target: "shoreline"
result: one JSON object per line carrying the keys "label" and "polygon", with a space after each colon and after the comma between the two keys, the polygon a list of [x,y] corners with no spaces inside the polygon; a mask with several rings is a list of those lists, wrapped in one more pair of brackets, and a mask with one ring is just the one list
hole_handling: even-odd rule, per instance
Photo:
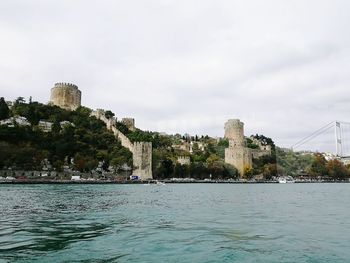
{"label": "shoreline", "polygon": [[[167,184],[279,184],[279,181],[226,181],[217,180],[207,181],[201,180],[181,181],[165,180],[133,181],[110,181],[106,180],[102,181],[103,180],[87,181],[78,181],[64,180],[60,181],[54,180],[9,180],[7,181],[0,181],[0,185],[17,184],[79,184],[107,184],[130,185],[137,185],[152,184],[156,185],[156,182],[159,182]],[[296,181],[293,183],[298,184],[323,183],[350,183],[350,180],[337,180],[333,181],[329,180],[317,180],[313,181]]]}

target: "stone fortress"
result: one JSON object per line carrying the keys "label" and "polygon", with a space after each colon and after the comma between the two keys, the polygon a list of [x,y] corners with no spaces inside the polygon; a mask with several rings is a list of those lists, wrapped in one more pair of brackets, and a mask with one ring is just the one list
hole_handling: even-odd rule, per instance
{"label": "stone fortress", "polygon": [[100,109],[97,110],[92,112],[91,115],[101,120],[105,123],[108,130],[112,131],[116,138],[121,142],[122,146],[128,149],[132,152],[133,156],[133,174],[139,176],[141,180],[147,180],[153,178],[152,173],[152,142],[135,142],[133,143],[120,131],[115,126],[117,119],[113,117],[109,119],[105,117],[105,111]]}
{"label": "stone fortress", "polygon": [[[225,137],[229,142],[229,147],[225,149],[225,162],[235,166],[242,178],[246,172],[252,168],[252,159],[267,155],[271,155],[271,147],[268,145],[264,145],[258,140],[252,137],[250,138],[258,148],[256,149],[251,149],[246,146],[246,141],[244,135],[244,123],[237,119],[230,119],[225,124]],[[121,141],[122,146],[125,147],[131,151],[133,155],[133,174],[139,176],[141,180],[152,179],[152,143],[148,142],[131,142],[121,131],[116,128],[117,119],[113,117],[111,118],[106,118],[105,111],[98,109],[90,114],[105,123],[108,130],[112,131],[116,138]],[[76,110],[81,104],[81,92],[76,85],[68,83],[56,83],[51,90],[50,102],[49,103],[68,110]],[[132,131],[136,130],[135,125],[135,120],[132,118],[122,118],[121,122]],[[190,158],[187,156],[180,156],[177,161],[181,164],[190,164]]]}
{"label": "stone fortress", "polygon": [[229,143],[229,147],[225,149],[225,162],[230,164],[236,167],[241,177],[243,177],[246,171],[252,168],[252,159],[257,159],[263,156],[271,155],[272,150],[270,145],[265,145],[260,141],[252,136],[251,135],[250,140],[259,148],[253,149],[246,147],[246,140],[244,136],[244,123],[237,119],[229,119],[225,124],[225,133],[224,138],[228,139]]}
{"label": "stone fortress", "polygon": [[80,105],[81,107],[81,92],[76,85],[69,83],[56,83],[52,89],[51,90],[50,102],[49,103],[60,107],[67,110],[76,110]]}
{"label": "stone fortress", "polygon": [[[116,138],[121,141],[122,146],[125,147],[131,151],[133,155],[133,174],[139,176],[141,180],[152,179],[152,142],[137,142],[133,143],[120,131],[115,126],[117,119],[113,117],[109,119],[105,117],[105,112],[101,109],[91,112],[91,115],[101,120],[105,123],[108,130],[112,131]],[[67,110],[76,110],[81,104],[81,92],[76,85],[68,83],[56,83],[51,90],[50,102],[49,103],[60,107]],[[122,121],[130,130],[135,130],[135,120],[132,118],[123,118]]]}
{"label": "stone fortress", "polygon": [[236,167],[241,177],[243,177],[246,170],[252,169],[252,154],[251,149],[247,148],[244,136],[244,123],[237,119],[229,119],[225,124],[225,133],[224,137],[229,140],[229,147],[225,149],[225,162],[232,165]]}

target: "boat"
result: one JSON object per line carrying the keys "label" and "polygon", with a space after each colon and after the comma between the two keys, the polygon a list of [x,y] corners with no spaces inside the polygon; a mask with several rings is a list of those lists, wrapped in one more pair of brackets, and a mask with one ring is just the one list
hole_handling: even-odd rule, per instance
{"label": "boat", "polygon": [[287,183],[287,182],[286,178],[282,177],[279,177],[278,179],[278,183]]}
{"label": "boat", "polygon": [[278,183],[295,183],[295,179],[294,181],[293,177],[289,176],[285,177],[279,177],[278,179]]}
{"label": "boat", "polygon": [[150,180],[152,181],[147,181],[149,182],[142,184],[146,186],[153,185],[159,185],[157,186],[161,185],[165,185],[165,183],[157,180]]}

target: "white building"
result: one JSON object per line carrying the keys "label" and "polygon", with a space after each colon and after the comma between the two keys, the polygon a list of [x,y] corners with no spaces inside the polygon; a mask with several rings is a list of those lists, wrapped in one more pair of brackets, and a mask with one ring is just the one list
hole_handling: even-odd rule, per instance
{"label": "white building", "polygon": [[14,127],[15,125],[24,126],[30,126],[30,124],[28,120],[24,117],[20,116],[14,116],[16,117],[11,117],[11,118],[0,121],[0,125],[7,125],[9,127]]}
{"label": "white building", "polygon": [[81,177],[77,175],[72,175],[71,178],[72,181],[80,181],[81,179]]}
{"label": "white building", "polygon": [[47,132],[51,132],[53,123],[51,122],[43,121],[39,121],[38,126],[42,131]]}

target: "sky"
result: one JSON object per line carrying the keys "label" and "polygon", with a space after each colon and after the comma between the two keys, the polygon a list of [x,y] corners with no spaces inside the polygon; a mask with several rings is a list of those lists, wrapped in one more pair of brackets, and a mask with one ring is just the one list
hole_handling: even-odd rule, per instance
{"label": "sky", "polygon": [[239,119],[245,123],[245,134],[262,134],[272,138],[280,147],[288,147],[319,128],[334,120],[350,121],[350,76],[349,72],[350,58],[350,0],[240,0],[130,0],[126,1],[112,0],[0,0],[0,95],[11,101],[20,96],[44,103],[49,102],[50,90],[56,82],[68,82],[76,84],[82,92],[82,104],[93,109],[100,108],[112,110],[118,118],[135,117],[137,128],[169,133],[192,134],[216,136],[223,136],[225,122],[229,119]]}

